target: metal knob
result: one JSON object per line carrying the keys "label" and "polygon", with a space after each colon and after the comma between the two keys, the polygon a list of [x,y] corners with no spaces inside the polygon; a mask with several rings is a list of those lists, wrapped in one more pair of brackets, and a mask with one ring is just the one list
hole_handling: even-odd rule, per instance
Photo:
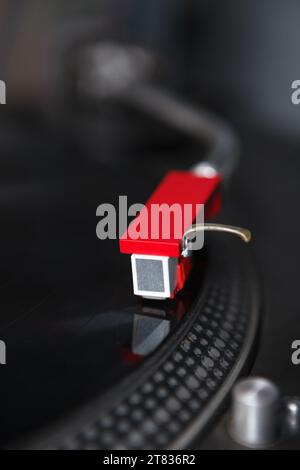
{"label": "metal knob", "polygon": [[232,416],[230,426],[231,434],[236,441],[250,447],[256,447],[267,446],[273,443],[278,439],[280,431],[280,392],[276,385],[264,378],[247,378],[236,385],[233,391]]}

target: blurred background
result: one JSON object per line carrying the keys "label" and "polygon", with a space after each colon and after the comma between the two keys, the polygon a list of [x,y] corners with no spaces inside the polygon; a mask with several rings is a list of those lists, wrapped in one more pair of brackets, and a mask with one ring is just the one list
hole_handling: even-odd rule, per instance
{"label": "blurred background", "polygon": [[[59,220],[68,220],[73,227],[79,222],[76,204],[66,215],[61,204],[64,194],[76,194],[82,203],[90,195],[85,214],[88,228],[94,238],[94,211],[99,204],[108,198],[107,191],[97,192],[95,188],[108,186],[114,195],[127,193],[133,202],[145,199],[164,172],[173,167],[185,168],[201,151],[173,132],[137,113],[105,100],[100,103],[86,102],[77,91],[78,57],[82,48],[94,42],[106,41],[139,46],[155,56],[155,65],[151,73],[151,81],[197,106],[203,106],[226,119],[235,129],[241,143],[241,157],[227,198],[228,205],[237,207],[240,215],[230,222],[246,223],[254,234],[253,252],[260,270],[265,296],[262,341],[254,372],[267,376],[280,383],[285,393],[300,393],[295,387],[296,370],[290,361],[292,341],[300,338],[299,311],[299,246],[300,108],[291,103],[291,83],[300,78],[300,3],[296,0],[225,0],[94,0],[75,1],[0,0],[0,78],[7,84],[7,106],[0,106],[0,207],[2,214],[2,246],[8,247],[2,254],[2,270],[24,270],[38,259],[42,264],[37,271],[42,278],[45,269],[62,279],[90,274],[91,266],[95,269],[95,280],[101,271],[94,252],[89,255],[82,246],[79,233],[70,241],[70,231],[55,231],[49,224],[49,215],[55,213]],[[63,261],[55,243],[60,243],[65,257],[70,252],[68,262]],[[49,260],[44,250],[49,245],[55,247]],[[43,237],[43,250],[37,250],[36,244]],[[114,279],[111,272],[107,279],[107,285]],[[42,227],[37,228],[36,220],[43,221]],[[45,213],[45,205],[51,200],[50,208]],[[120,272],[126,276],[125,263]],[[76,262],[70,255],[77,252]]]}
{"label": "blurred background", "polygon": [[275,0],[249,1],[228,0],[222,3],[212,0],[189,1],[173,0],[124,0],[80,1],[68,2],[64,1],[40,2],[33,0],[26,0],[22,2],[1,0],[1,75],[9,84],[10,101],[44,104],[59,96],[62,91],[65,79],[65,65],[67,51],[79,45],[81,41],[100,39],[113,40],[141,45],[155,54],[163,65],[164,85],[174,88],[202,103],[207,103],[239,122],[260,129],[269,129],[297,139],[299,114],[297,108],[290,105],[290,84],[299,75],[299,2],[292,0],[285,1]]}

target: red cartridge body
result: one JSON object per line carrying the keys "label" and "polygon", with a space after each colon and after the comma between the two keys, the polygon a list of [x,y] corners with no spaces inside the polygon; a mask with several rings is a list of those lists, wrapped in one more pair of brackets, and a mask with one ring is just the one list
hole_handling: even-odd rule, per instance
{"label": "red cartridge body", "polygon": [[[134,293],[143,297],[155,299],[173,298],[177,292],[183,288],[192,266],[191,257],[185,257],[181,255],[183,234],[196,221],[200,211],[205,211],[201,213],[202,219],[208,219],[219,211],[221,203],[220,189],[221,177],[216,174],[211,177],[199,176],[187,171],[172,171],[166,175],[137,217],[133,220],[126,231],[120,239],[120,249],[121,253],[131,254],[131,262]],[[165,223],[167,219],[168,226],[167,233]]]}
{"label": "red cartridge body", "polygon": [[[221,203],[220,189],[221,177],[217,174],[211,177],[199,176],[187,171],[172,171],[167,174],[139,214],[131,223],[126,231],[120,239],[120,249],[121,253],[131,254],[134,293],[143,297],[160,299],[171,298],[182,288],[191,269],[191,257],[185,258],[181,256],[182,244],[182,238],[187,229],[195,222],[200,211],[204,209],[204,220],[213,216],[219,211]],[[165,222],[168,218],[168,228],[166,233]]]}
{"label": "red cartridge body", "polygon": [[[121,253],[165,256],[172,257],[179,257],[181,252],[181,240],[185,232],[191,224],[193,224],[197,216],[197,205],[205,204],[205,219],[209,218],[219,211],[220,207],[220,198],[219,191],[221,180],[219,175],[209,178],[195,175],[191,172],[183,171],[170,171],[164,178],[145,205],[145,207],[135,219],[131,223],[127,230],[120,239],[120,249]],[[181,221],[180,226],[176,231],[172,226],[170,232],[170,237],[166,238],[163,234],[163,221],[153,230],[153,221],[150,219],[153,213],[151,209],[153,205],[160,206],[164,204],[171,208],[175,203],[180,206],[185,217]],[[190,214],[183,210],[185,205],[190,205],[191,209]],[[131,233],[136,233],[140,231],[141,234],[139,238],[133,238]],[[147,229],[143,230],[141,228],[142,224],[147,225]],[[153,236],[154,231],[155,239]]]}

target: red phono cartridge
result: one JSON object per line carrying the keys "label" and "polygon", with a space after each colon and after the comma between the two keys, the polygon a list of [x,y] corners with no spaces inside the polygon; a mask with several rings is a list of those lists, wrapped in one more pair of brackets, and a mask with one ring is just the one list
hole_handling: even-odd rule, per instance
{"label": "red phono cartridge", "polygon": [[[188,236],[206,230],[220,230],[235,233],[246,241],[250,240],[250,233],[246,230],[228,226],[208,224],[203,223],[218,213],[221,205],[221,176],[215,171],[197,171],[170,171],[164,178],[137,217],[132,221],[127,230],[120,239],[120,249],[121,253],[131,254],[131,258],[134,293],[143,297],[160,299],[171,298],[183,287],[192,266],[192,258],[188,243]],[[202,248],[202,243],[198,248]]]}

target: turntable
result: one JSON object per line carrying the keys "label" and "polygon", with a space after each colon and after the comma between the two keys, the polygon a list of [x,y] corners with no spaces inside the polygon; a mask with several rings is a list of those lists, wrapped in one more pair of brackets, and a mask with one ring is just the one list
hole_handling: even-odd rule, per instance
{"label": "turntable", "polygon": [[[61,11],[45,35],[37,27],[40,49],[31,54],[33,76],[29,93],[25,84],[16,85],[18,73],[3,60],[6,83],[6,106],[1,106],[0,173],[1,182],[0,355],[0,449],[113,450],[247,449],[251,448],[298,449],[300,438],[300,394],[297,365],[299,356],[297,261],[299,224],[295,218],[298,208],[298,144],[277,135],[274,129],[269,136],[244,123],[229,124],[213,100],[200,98],[181,85],[188,79],[179,73],[183,63],[171,53],[178,49],[182,37],[172,38],[172,48],[161,31],[171,34],[180,7],[154,5],[161,11],[156,47],[147,48],[147,22],[136,2],[126,2],[114,17],[110,3],[83,14],[87,22],[80,23],[74,12],[66,19]],[[160,237],[141,244],[132,238],[108,239],[98,240],[99,206],[104,203],[117,208],[120,195],[126,195],[129,205],[148,201],[151,196],[183,205],[194,190],[193,202],[205,204],[207,210],[200,224],[194,213],[178,238],[165,245]],[[136,12],[142,32],[123,36],[117,27],[125,9],[129,14],[127,29]],[[203,248],[191,254],[189,234],[206,230]],[[52,52],[45,61],[54,74],[42,79],[41,57],[49,46]],[[250,246],[220,231],[234,233],[249,242],[250,232],[239,227],[250,227],[254,238]],[[19,63],[28,44],[20,39],[14,51]],[[91,19],[108,9],[100,29]],[[159,50],[163,44],[170,60],[166,69]],[[284,213],[284,222],[278,222],[278,213]],[[155,264],[137,263],[142,260],[160,262]],[[208,86],[203,75],[202,89]],[[53,44],[61,46],[55,54]],[[206,101],[205,111],[199,101]]]}

